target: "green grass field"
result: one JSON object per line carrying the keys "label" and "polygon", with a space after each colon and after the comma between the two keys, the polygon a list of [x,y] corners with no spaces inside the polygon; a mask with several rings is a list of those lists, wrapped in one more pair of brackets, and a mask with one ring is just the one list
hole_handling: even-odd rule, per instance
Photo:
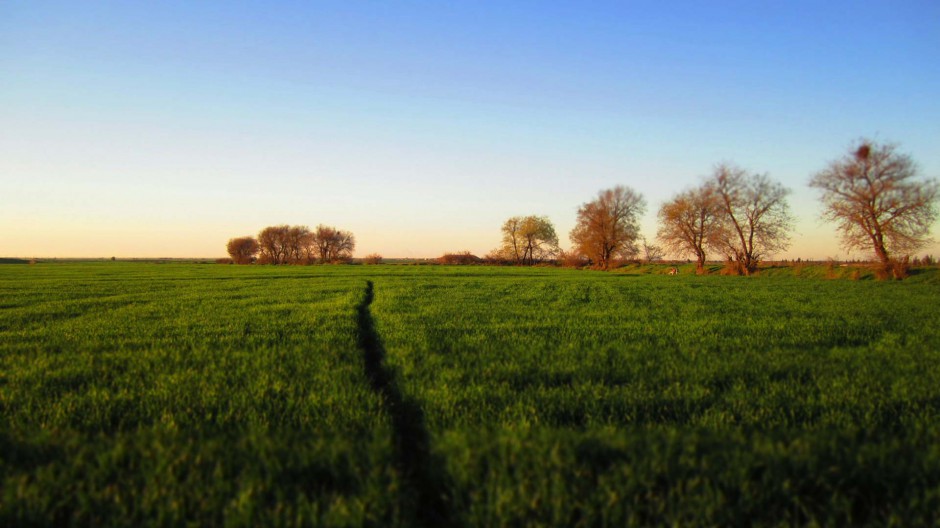
{"label": "green grass field", "polygon": [[754,278],[658,274],[654,266],[607,273],[546,268],[391,266],[274,267],[98,262],[0,266],[0,525],[465,525],[935,525],[940,519],[940,281],[936,270],[923,271],[902,282],[826,280],[825,276],[849,277],[848,270],[771,269]]}

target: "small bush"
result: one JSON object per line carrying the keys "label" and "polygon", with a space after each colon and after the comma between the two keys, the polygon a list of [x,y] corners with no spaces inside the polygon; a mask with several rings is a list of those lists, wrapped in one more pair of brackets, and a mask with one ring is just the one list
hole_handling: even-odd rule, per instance
{"label": "small bush", "polygon": [[438,258],[438,263],[445,265],[463,265],[478,264],[482,263],[482,259],[468,251],[462,251],[464,252],[451,253],[447,253]]}
{"label": "small bush", "polygon": [[804,263],[800,260],[796,260],[792,265],[794,276],[799,276],[802,274],[804,267]]}
{"label": "small bush", "polygon": [[499,249],[495,249],[487,253],[483,258],[483,263],[487,265],[491,265],[504,266],[513,265],[515,262],[502,251]]}
{"label": "small bush", "polygon": [[720,275],[737,276],[745,275],[743,267],[739,262],[729,259],[724,262],[724,266],[721,271]]}
{"label": "small bush", "polygon": [[891,267],[889,263],[887,265],[879,263],[874,266],[873,270],[876,280],[888,280],[891,276]]}
{"label": "small bush", "polygon": [[215,259],[215,263],[218,264],[234,264],[234,260],[231,258],[217,258],[219,259]]}
{"label": "small bush", "polygon": [[559,255],[559,261],[562,266],[568,268],[580,268],[586,266],[590,263],[586,257],[574,251],[567,252],[562,251]]}
{"label": "small bush", "polygon": [[894,279],[898,280],[902,280],[909,277],[911,268],[910,258],[906,256],[904,257],[890,262],[891,273]]}
{"label": "small bush", "polygon": [[362,263],[369,265],[374,265],[381,264],[383,259],[382,255],[377,253],[373,253],[364,257]]}
{"label": "small bush", "polygon": [[909,277],[911,268],[910,258],[906,256],[900,259],[892,259],[885,263],[879,263],[875,265],[874,270],[875,277],[879,280],[890,280],[888,279],[902,280]]}

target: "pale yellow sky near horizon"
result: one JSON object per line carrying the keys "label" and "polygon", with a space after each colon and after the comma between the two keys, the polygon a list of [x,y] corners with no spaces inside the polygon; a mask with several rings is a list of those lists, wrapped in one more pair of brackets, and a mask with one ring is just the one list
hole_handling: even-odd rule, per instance
{"label": "pale yellow sky near horizon", "polygon": [[[861,136],[899,145],[899,151],[911,155],[926,178],[940,178],[940,69],[935,67],[940,40],[933,3],[877,2],[862,9],[848,2],[816,2],[795,9],[787,3],[735,5],[601,2],[588,9],[546,2],[538,7],[441,2],[424,5],[187,4],[0,2],[0,257],[222,257],[227,240],[276,224],[331,225],[355,233],[357,256],[376,253],[389,257],[435,257],[445,252],[467,250],[483,255],[499,245],[502,222],[515,215],[547,215],[566,249],[578,206],[613,185],[630,186],[647,199],[641,234],[655,238],[657,208],[677,192],[699,183],[717,163],[732,162],[753,173],[764,173],[793,191],[789,200],[795,220],[791,248],[774,258],[845,259],[868,255],[843,251],[833,226],[820,223],[818,198],[806,183]],[[940,254],[936,242],[919,253]]]}

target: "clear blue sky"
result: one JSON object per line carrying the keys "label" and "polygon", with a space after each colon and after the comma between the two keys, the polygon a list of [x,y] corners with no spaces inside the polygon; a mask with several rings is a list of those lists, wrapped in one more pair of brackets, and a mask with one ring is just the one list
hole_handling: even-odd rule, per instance
{"label": "clear blue sky", "polygon": [[0,1],[0,256],[222,256],[226,240],[275,224],[336,225],[357,235],[357,255],[378,252],[388,257],[431,256],[463,248],[482,254],[498,245],[502,221],[515,214],[548,215],[566,247],[578,206],[604,188],[623,183],[642,193],[649,203],[642,230],[655,237],[657,207],[675,192],[699,182],[718,161],[733,161],[753,171],[766,172],[792,189],[791,206],[799,220],[788,257],[844,257],[831,226],[820,222],[816,194],[805,186],[810,176],[861,136],[900,143],[930,178],[940,174],[940,2],[743,1],[739,2],[58,2]]}

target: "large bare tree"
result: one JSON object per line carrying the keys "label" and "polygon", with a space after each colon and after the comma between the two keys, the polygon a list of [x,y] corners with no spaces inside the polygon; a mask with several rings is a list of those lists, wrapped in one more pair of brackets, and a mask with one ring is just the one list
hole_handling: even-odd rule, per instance
{"label": "large bare tree", "polygon": [[658,213],[660,226],[657,234],[658,238],[669,251],[680,256],[692,254],[696,259],[696,273],[703,274],[708,248],[717,244],[723,231],[722,214],[718,197],[713,185],[703,185],[699,187],[681,192],[670,201],[663,204]]}
{"label": "large bare tree", "polygon": [[259,262],[269,264],[308,264],[315,261],[316,253],[315,234],[306,226],[277,225],[264,228],[259,234],[257,239],[260,249]]}
{"label": "large bare tree", "polygon": [[316,252],[320,262],[327,263],[335,263],[349,260],[355,247],[355,240],[353,235],[349,232],[340,230],[334,227],[319,225],[313,233],[313,243],[316,248]]}
{"label": "large bare tree", "polygon": [[646,205],[642,195],[627,187],[617,186],[613,188],[600,191],[595,199],[582,205],[578,210],[576,226],[571,232],[570,237],[577,252],[587,257],[595,267],[607,270],[617,258],[627,259],[635,256],[639,252],[636,242],[639,236],[639,218],[645,210]]}
{"label": "large bare tree", "polygon": [[261,230],[258,235],[257,240],[259,244],[260,252],[259,262],[267,264],[284,264],[288,263],[291,255],[290,226],[286,225],[268,226]]}
{"label": "large bare tree", "polygon": [[929,229],[937,217],[938,186],[937,181],[917,178],[917,166],[909,155],[899,153],[894,144],[879,144],[863,138],[852,146],[847,154],[840,159],[830,162],[827,168],[814,175],[808,185],[821,191],[821,200],[824,206],[823,218],[836,223],[844,246],[848,250],[873,249],[875,256],[884,268],[888,269],[893,258],[910,254],[930,242]]}
{"label": "large bare tree", "polygon": [[733,264],[736,273],[748,275],[756,271],[759,262],[769,255],[789,248],[789,234],[793,221],[786,198],[790,191],[764,174],[749,174],[739,167],[726,163],[717,165],[708,184],[716,194],[724,228],[713,242],[713,246],[724,254]]}
{"label": "large bare tree", "polygon": [[260,249],[257,240],[250,236],[248,237],[239,237],[230,239],[227,244],[227,251],[235,264],[250,264]]}
{"label": "large bare tree", "polygon": [[288,262],[295,263],[312,263],[313,234],[307,226],[299,225],[290,227],[287,232]]}
{"label": "large bare tree", "polygon": [[503,239],[501,247],[496,251],[496,255],[504,259],[513,261],[517,264],[530,265],[555,257],[559,252],[559,245],[558,238],[553,225],[547,217],[530,215],[530,216],[516,216],[508,219],[502,226]]}

